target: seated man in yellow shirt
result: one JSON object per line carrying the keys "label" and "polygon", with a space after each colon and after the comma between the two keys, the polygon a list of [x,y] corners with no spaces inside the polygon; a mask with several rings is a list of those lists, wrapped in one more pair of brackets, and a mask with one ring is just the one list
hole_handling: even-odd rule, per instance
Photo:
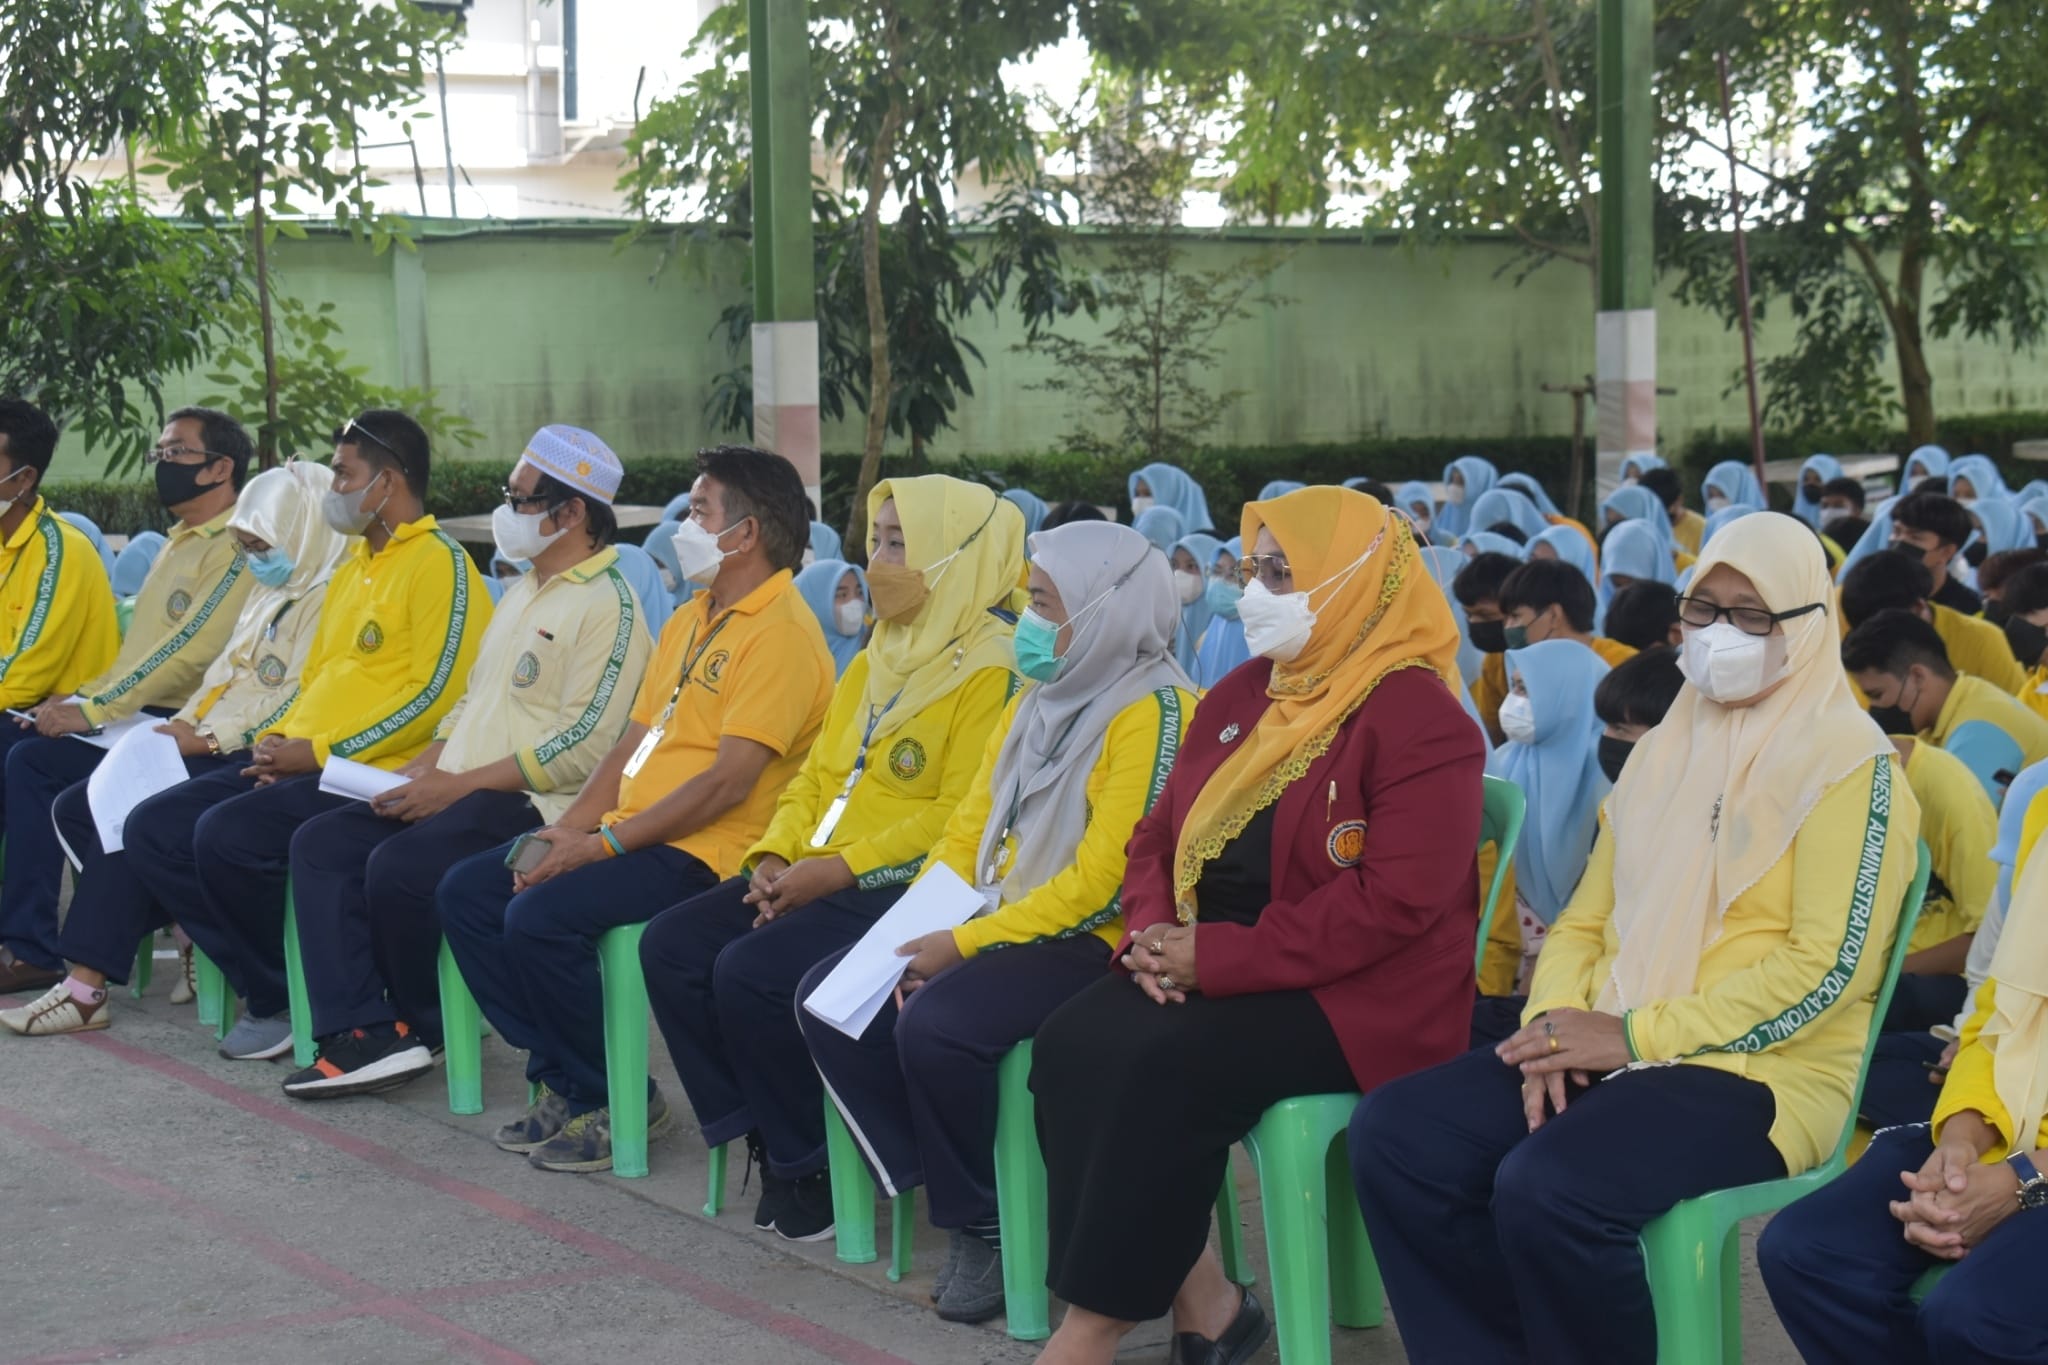
{"label": "seated man in yellow shirt", "polygon": [[333,484],[323,497],[322,514],[331,530],[353,539],[333,575],[296,698],[282,715],[261,726],[249,762],[185,782],[145,804],[126,827],[126,852],[131,871],[221,970],[249,1008],[219,1048],[230,1060],[279,1056],[293,1045],[282,947],[291,838],[305,822],[350,800],[319,789],[321,769],[333,758],[395,771],[423,751],[456,699],[491,612],[480,576],[468,556],[424,511],[430,456],[426,432],[403,412],[370,409],[346,424],[336,436]]}
{"label": "seated man in yellow shirt", "polygon": [[1508,691],[1504,654],[1506,649],[1504,613],[1500,601],[1501,586],[1520,566],[1519,561],[1506,554],[1488,552],[1477,554],[1455,575],[1450,590],[1466,612],[1470,641],[1484,655],[1479,678],[1470,685],[1471,696],[1491,745],[1505,741],[1497,716]]}
{"label": "seated man in yellow shirt", "polygon": [[464,691],[426,750],[400,772],[411,780],[366,802],[351,802],[305,823],[291,840],[295,911],[318,1058],[282,1084],[295,1099],[329,1098],[389,1089],[428,1071],[442,1037],[438,984],[439,927],[433,896],[444,874],[457,862],[495,847],[566,812],[587,777],[622,735],[652,646],[638,599],[618,566],[612,505],[623,471],[616,455],[594,435],[570,426],[549,426],[535,434],[511,473],[492,527],[500,555],[530,565],[497,602]]}
{"label": "seated man in yellow shirt", "polygon": [[1501,585],[1498,601],[1503,617],[1505,647],[1511,650],[1551,639],[1569,639],[1590,649],[1611,668],[1634,656],[1637,650],[1629,645],[1593,634],[1596,599],[1593,586],[1578,569],[1560,559],[1534,560],[1514,570]]}
{"label": "seated man in yellow shirt", "polygon": [[1958,726],[1970,721],[1986,721],[2010,737],[2020,747],[2026,766],[2048,757],[2048,720],[2028,709],[2013,696],[1984,680],[1956,670],[1936,629],[1908,610],[1883,610],[1851,631],[1840,647],[1843,665],[1871,702],[1871,715],[1889,733],[1912,733],[1925,742],[1942,746]]}
{"label": "seated man in yellow shirt", "polygon": [[[834,666],[816,619],[795,587],[793,574],[809,541],[810,509],[797,471],[782,457],[742,446],[701,451],[687,518],[674,538],[679,568],[700,590],[668,618],[632,707],[630,722],[565,811],[531,836],[458,862],[442,880],[435,898],[447,944],[485,1016],[511,1046],[528,1051],[527,1077],[538,1089],[527,1114],[496,1131],[496,1144],[545,1170],[594,1171],[612,1167],[611,1096],[606,1073],[603,993],[595,942],[608,930],[645,923],[667,907],[736,874],[818,733],[832,694]],[[646,1133],[655,1137],[672,1122],[665,1100],[649,1086]]]}
{"label": "seated man in yellow shirt", "polygon": [[2000,599],[2007,615],[2002,629],[2012,654],[2026,674],[2015,695],[2034,713],[2048,720],[2048,565],[2036,565],[2020,571],[2004,584]]}
{"label": "seated man in yellow shirt", "polygon": [[1644,471],[1639,482],[1658,497],[1665,507],[1671,528],[1672,539],[1677,549],[1688,556],[1698,557],[1705,534],[1706,522],[1701,513],[1686,506],[1681,482],[1677,471],[1667,466]]}
{"label": "seated man in yellow shirt", "polygon": [[1884,610],[1907,610],[1930,624],[1941,639],[1954,667],[2010,693],[2019,691],[2025,670],[2016,662],[1997,625],[1976,616],[1967,615],[1935,601],[1932,576],[1917,556],[1894,549],[1871,554],[1851,567],[1841,580],[1840,597],[1845,633]]}

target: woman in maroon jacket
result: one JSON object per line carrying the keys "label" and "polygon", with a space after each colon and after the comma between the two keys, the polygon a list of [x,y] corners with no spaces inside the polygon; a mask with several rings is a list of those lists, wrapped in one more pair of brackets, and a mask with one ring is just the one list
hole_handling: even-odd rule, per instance
{"label": "woman in maroon jacket", "polygon": [[1071,1306],[1041,1361],[1108,1363],[1129,1327],[1172,1310],[1182,1362],[1242,1362],[1264,1341],[1269,1325],[1255,1298],[1228,1283],[1207,1244],[1209,1211],[1230,1150],[1271,1104],[1295,1095],[1365,1088],[1460,1054],[1469,1028],[1484,741],[1448,686],[1460,635],[1443,597],[1428,580],[1407,523],[1361,492],[1318,486],[1244,508],[1245,590],[1239,612],[1254,659],[1229,674],[1201,702],[1161,797],[1133,834],[1122,898],[1127,927],[1118,973],[1072,999],[1038,1033],[1032,1082],[1051,1198],[1050,1287]]}

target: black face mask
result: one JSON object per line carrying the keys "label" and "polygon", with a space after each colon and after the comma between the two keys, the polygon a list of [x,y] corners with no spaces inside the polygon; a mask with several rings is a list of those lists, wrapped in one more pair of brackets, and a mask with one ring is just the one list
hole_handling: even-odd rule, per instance
{"label": "black face mask", "polygon": [[1891,736],[1911,736],[1917,732],[1908,712],[1896,706],[1888,707],[1873,706],[1868,713],[1885,734]]}
{"label": "black face mask", "polygon": [[1983,606],[1983,615],[1985,619],[1995,625],[2003,627],[2011,613],[2001,602],[1986,599]]}
{"label": "black face mask", "polygon": [[1502,654],[1506,651],[1505,624],[1502,620],[1469,622],[1469,631],[1472,644],[1486,654]]}
{"label": "black face mask", "polygon": [[1971,567],[1980,567],[1988,556],[1988,546],[1980,540],[1968,546],[1963,552],[1962,557]]}
{"label": "black face mask", "polygon": [[1635,746],[1636,742],[1602,734],[1598,741],[1597,750],[1598,763],[1610,783],[1618,783],[1627,759]]}
{"label": "black face mask", "polygon": [[168,509],[187,503],[218,486],[217,482],[201,483],[199,475],[211,466],[212,460],[196,465],[179,464],[168,461],[159,461],[155,466],[155,481],[160,503]]}
{"label": "black face mask", "polygon": [[2048,650],[2048,629],[2034,624],[2019,616],[2011,616],[2003,622],[2003,630],[2010,649],[2022,667],[2031,670],[2040,662],[2043,652]]}

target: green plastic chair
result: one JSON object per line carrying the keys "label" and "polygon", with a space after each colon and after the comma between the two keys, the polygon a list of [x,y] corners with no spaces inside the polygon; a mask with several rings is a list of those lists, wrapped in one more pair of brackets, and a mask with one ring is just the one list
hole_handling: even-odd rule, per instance
{"label": "green plastic chair", "polygon": [[158,935],[152,930],[139,943],[131,972],[130,997],[138,1000],[144,996],[153,977],[154,951]]}
{"label": "green plastic chair", "polygon": [[237,1005],[236,998],[228,986],[221,970],[206,954],[194,946],[194,971],[197,1018],[201,1026],[214,1028],[216,1039],[224,1039],[234,1022]]}
{"label": "green plastic chair", "polygon": [[302,1068],[312,1065],[318,1053],[304,973],[296,923],[295,906],[291,881],[287,879],[283,932],[283,950],[287,975],[288,1005],[292,1030],[294,1064]]}
{"label": "green plastic chair", "polygon": [[137,599],[133,596],[116,599],[116,618],[118,635],[124,639],[131,623]]}
{"label": "green plastic chair", "polygon": [[1680,1203],[1644,1227],[1640,1235],[1656,1317],[1659,1365],[1739,1365],[1742,1358],[1740,1222],[1745,1219],[1776,1211],[1828,1183],[1847,1168],[1849,1148],[1872,1054],[1921,909],[1931,866],[1927,845],[1919,844],[1917,873],[1902,905],[1886,969],[1872,1011],[1863,1056],[1838,1143],[1826,1162],[1797,1176],[1709,1193]]}
{"label": "green plastic chair", "polygon": [[1480,913],[1474,957],[1475,974],[1481,969],[1492,923],[1496,914],[1500,897],[1526,815],[1526,798],[1519,786],[1510,780],[1488,775],[1483,777],[1483,805],[1479,848],[1493,842],[1498,850],[1495,868]]}
{"label": "green plastic chair", "polygon": [[[824,1100],[825,1128],[834,1207],[836,1251],[839,1260],[853,1265],[876,1261],[875,1212],[877,1189],[853,1138],[829,1093]],[[916,1215],[915,1191],[907,1190],[891,1199],[892,1255],[887,1277],[893,1282],[901,1281],[911,1268]]]}
{"label": "green plastic chair", "polygon": [[438,953],[438,989],[443,1031],[445,1073],[450,1113],[471,1116],[483,1112],[481,1065],[482,1020],[480,1008],[464,980],[444,938]]}

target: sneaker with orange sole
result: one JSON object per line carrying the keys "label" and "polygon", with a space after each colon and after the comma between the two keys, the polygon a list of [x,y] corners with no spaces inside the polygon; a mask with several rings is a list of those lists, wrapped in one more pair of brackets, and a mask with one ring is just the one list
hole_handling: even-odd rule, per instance
{"label": "sneaker with orange sole", "polygon": [[320,1099],[376,1093],[399,1086],[431,1070],[434,1061],[428,1047],[402,1022],[353,1029],[321,1039],[315,1062],[281,1082],[285,1093],[299,1099]]}

